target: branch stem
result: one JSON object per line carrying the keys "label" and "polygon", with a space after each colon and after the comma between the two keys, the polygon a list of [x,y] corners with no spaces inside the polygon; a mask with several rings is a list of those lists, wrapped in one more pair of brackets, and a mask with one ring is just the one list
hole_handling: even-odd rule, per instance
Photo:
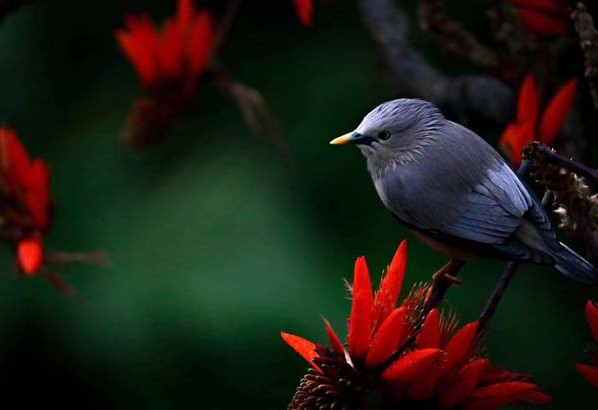
{"label": "branch stem", "polygon": [[547,146],[536,143],[530,143],[524,150],[524,158],[531,159],[535,156],[543,156],[547,161],[588,179],[595,184],[598,184],[598,170],[577,162],[567,157],[557,153]]}
{"label": "branch stem", "polygon": [[497,308],[509,285],[519,265],[519,262],[513,261],[509,261],[506,266],[500,278],[487,302],[485,307],[479,317],[478,334],[483,334],[489,322],[493,318]]}

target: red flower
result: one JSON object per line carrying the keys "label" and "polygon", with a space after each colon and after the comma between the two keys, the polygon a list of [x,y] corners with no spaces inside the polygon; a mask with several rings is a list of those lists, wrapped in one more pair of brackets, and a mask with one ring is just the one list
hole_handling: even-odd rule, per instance
{"label": "red flower", "polygon": [[[590,365],[582,364],[576,364],[577,369],[587,381],[597,388],[598,388],[598,352],[594,352],[592,360],[594,362]],[[592,301],[588,301],[585,310],[587,320],[596,343],[598,343],[598,309]]]}
{"label": "red flower", "polygon": [[[545,109],[543,115],[539,119],[539,98],[535,79],[532,74],[527,74],[519,92],[517,116],[516,121],[507,125],[500,139],[500,145],[510,158],[515,167],[519,166],[521,159],[521,152],[526,145],[537,138],[541,143],[549,145],[553,143],[569,112],[575,97],[577,86],[577,79],[570,80],[558,90]],[[538,133],[536,138],[536,129]]]}
{"label": "red flower", "polygon": [[528,30],[540,37],[546,38],[564,36],[570,33],[570,27],[569,14],[566,5],[568,1],[546,0],[509,0],[510,3],[521,8],[518,13],[521,21]]}
{"label": "red flower", "polygon": [[3,203],[3,213],[5,233],[9,239],[17,242],[17,260],[24,273],[32,275],[38,272],[43,258],[41,235],[50,226],[50,174],[47,165],[39,159],[30,160],[15,131],[5,128],[0,128],[0,172]]}
{"label": "red flower", "polygon": [[314,7],[313,0],[293,0],[293,3],[297,16],[302,24],[306,27],[310,27],[313,26],[313,21]]}
{"label": "red flower", "polygon": [[415,323],[427,293],[427,287],[418,287],[396,308],[396,303],[402,287],[406,263],[406,243],[402,242],[399,247],[377,292],[373,293],[368,269],[364,257],[356,260],[352,293],[352,306],[348,324],[347,347],[344,346],[326,320],[326,327],[331,349],[320,346],[294,335],[282,333],[282,338],[313,366],[303,380],[289,408],[300,408],[316,403],[341,406],[364,401],[363,395],[369,390],[375,391],[379,400],[387,407],[423,401],[440,409],[492,409],[503,405],[528,403],[543,404],[550,402],[550,398],[539,391],[527,376],[511,373],[491,365],[487,359],[477,357],[478,350],[477,322],[473,322],[456,331],[455,321],[443,319],[435,308],[430,312],[414,342]]}
{"label": "red flower", "polygon": [[125,21],[126,29],[116,30],[116,38],[122,49],[137,71],[143,83],[150,93],[160,95],[173,93],[188,96],[195,91],[198,76],[204,69],[212,51],[214,40],[214,33],[212,20],[210,15],[207,11],[196,12],[192,0],[178,0],[177,15],[166,20],[160,34],[146,13],[140,16],[127,16]]}
{"label": "red flower", "polygon": [[22,240],[18,243],[17,253],[17,257],[19,264],[23,270],[24,273],[29,276],[35,275],[39,270],[42,265],[43,259],[43,250],[41,237],[38,234],[29,238]]}

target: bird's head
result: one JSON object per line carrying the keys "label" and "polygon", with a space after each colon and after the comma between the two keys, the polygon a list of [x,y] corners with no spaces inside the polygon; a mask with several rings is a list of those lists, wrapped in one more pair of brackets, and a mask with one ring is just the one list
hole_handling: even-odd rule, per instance
{"label": "bird's head", "polygon": [[417,160],[422,150],[437,139],[437,135],[434,131],[441,127],[445,119],[436,107],[427,101],[415,99],[396,99],[379,105],[366,115],[355,130],[332,140],[330,144],[334,145],[351,143],[357,145],[368,161],[369,167],[377,171],[383,171],[395,165],[406,164]]}

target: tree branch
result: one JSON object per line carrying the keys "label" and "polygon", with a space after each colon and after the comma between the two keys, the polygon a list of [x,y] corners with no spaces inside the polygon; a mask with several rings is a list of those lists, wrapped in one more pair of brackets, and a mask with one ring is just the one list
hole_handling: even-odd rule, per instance
{"label": "tree branch", "polygon": [[488,324],[493,317],[499,304],[507,289],[519,265],[519,262],[513,261],[509,261],[506,266],[489,299],[488,300],[484,309],[480,315],[478,321],[479,322],[477,331],[479,335],[484,333]]}
{"label": "tree branch", "polygon": [[420,0],[418,9],[421,26],[423,30],[429,31],[436,35],[442,42],[443,46],[462,58],[483,69],[492,72],[497,72],[499,64],[499,59],[495,52],[477,40],[471,33],[466,30],[457,22],[449,17],[446,12],[446,8],[443,0]]}
{"label": "tree branch", "polygon": [[382,55],[387,69],[391,76],[398,93],[425,99],[439,106],[454,116],[461,122],[467,122],[472,117],[503,123],[511,119],[514,103],[514,95],[508,87],[498,80],[490,76],[476,75],[465,75],[454,77],[448,77],[434,69],[412,45],[407,38],[409,27],[408,20],[404,12],[391,0],[360,0],[359,4],[363,21]]}

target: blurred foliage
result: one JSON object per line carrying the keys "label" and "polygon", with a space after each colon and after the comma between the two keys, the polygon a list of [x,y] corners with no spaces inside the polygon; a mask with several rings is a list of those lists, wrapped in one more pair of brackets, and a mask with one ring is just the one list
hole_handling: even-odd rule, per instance
{"label": "blurred foliage", "polygon": [[[324,343],[323,313],[340,329],[350,309],[341,278],[351,277],[354,258],[365,253],[376,278],[402,238],[409,238],[408,284],[425,280],[446,261],[393,221],[376,196],[361,156],[355,149],[328,147],[328,140],[353,128],[375,104],[393,97],[353,3],[339,1],[317,6],[315,28],[307,31],[297,22],[289,2],[245,2],[221,58],[237,77],[260,90],[275,113],[288,143],[291,160],[286,160],[268,139],[251,137],[234,105],[214,88],[203,88],[195,105],[163,143],[139,155],[125,150],[118,136],[130,101],[140,91],[135,74],[118,50],[112,34],[126,13],[148,10],[157,21],[172,13],[174,1],[80,2],[68,0],[39,2],[10,15],[0,26],[0,110],[4,122],[17,129],[32,155],[46,159],[52,170],[56,218],[47,246],[74,251],[105,247],[114,263],[110,268],[71,266],[60,271],[88,299],[83,305],[63,298],[40,279],[16,281],[5,274],[0,287],[0,354],[1,382],[6,401],[24,405],[40,398],[65,408],[241,408],[280,409],[286,406],[306,365],[278,337],[283,329]],[[573,369],[590,337],[582,309],[591,293],[547,269],[522,267],[490,327],[486,350],[496,364],[535,375],[542,389],[555,396],[555,408],[574,408],[596,400],[596,393]],[[449,292],[449,303],[465,322],[476,318],[502,268],[502,263],[479,261],[466,266],[463,285]],[[10,272],[11,257],[4,251],[1,269]],[[478,17],[464,14],[468,23]],[[424,37],[427,48],[435,45]]]}

